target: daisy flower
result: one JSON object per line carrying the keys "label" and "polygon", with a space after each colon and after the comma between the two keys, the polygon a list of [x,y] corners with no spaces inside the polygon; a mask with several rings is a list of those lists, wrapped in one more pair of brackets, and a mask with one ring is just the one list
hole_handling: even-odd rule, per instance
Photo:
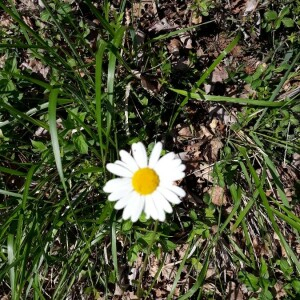
{"label": "daisy flower", "polygon": [[142,142],[132,144],[132,156],[127,151],[123,150],[119,152],[121,160],[118,160],[113,163],[108,163],[106,167],[108,171],[120,177],[108,181],[103,188],[104,192],[109,193],[108,201],[116,201],[114,208],[118,210],[123,209],[123,220],[131,219],[132,222],[136,222],[144,211],[147,218],[150,217],[155,220],[164,221],[166,212],[171,214],[172,210],[171,204],[178,204],[181,202],[180,197],[185,197],[185,191],[178,186],[174,185],[174,181],[183,179],[185,175],[184,171],[185,167],[180,159],[175,157],[175,153],[171,152],[160,158],[162,147],[161,142],[156,143],[148,160],[146,149]]}

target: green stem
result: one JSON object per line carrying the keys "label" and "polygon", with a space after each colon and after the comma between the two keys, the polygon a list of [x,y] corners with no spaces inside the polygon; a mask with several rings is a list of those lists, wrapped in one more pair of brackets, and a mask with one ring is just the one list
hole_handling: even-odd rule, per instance
{"label": "green stem", "polygon": [[151,254],[151,250],[156,239],[156,234],[158,226],[158,221],[156,221],[154,227],[153,234],[154,232],[153,237],[150,243],[145,256],[141,270],[139,275],[137,291],[137,296],[140,300],[143,295],[143,293],[142,282],[144,273],[146,269],[149,256]]}

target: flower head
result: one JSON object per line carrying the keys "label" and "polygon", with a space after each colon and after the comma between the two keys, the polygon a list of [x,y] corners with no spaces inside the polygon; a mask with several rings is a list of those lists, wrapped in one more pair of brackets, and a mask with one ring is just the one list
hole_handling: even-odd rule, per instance
{"label": "flower head", "polygon": [[111,194],[107,197],[109,201],[116,201],[115,209],[123,209],[123,220],[131,219],[133,223],[138,220],[144,210],[147,220],[150,216],[153,220],[165,221],[165,212],[172,213],[172,208],[170,204],[178,204],[181,202],[179,197],[185,197],[185,191],[178,186],[174,185],[174,181],[183,179],[185,175],[184,171],[185,167],[180,159],[175,157],[175,153],[171,152],[160,158],[162,147],[162,142],[156,143],[148,160],[147,153],[144,145],[140,142],[132,144],[132,156],[126,150],[121,150],[119,154],[121,159],[107,165],[107,170],[121,178],[109,180],[102,189],[106,192]]}

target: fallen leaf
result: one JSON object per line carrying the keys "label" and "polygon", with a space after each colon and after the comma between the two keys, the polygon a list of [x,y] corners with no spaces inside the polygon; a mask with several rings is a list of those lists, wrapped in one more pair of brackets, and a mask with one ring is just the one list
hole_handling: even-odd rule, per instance
{"label": "fallen leaf", "polygon": [[234,281],[230,281],[227,283],[226,290],[226,295],[227,295],[226,299],[231,300],[243,300],[243,293],[241,289],[236,284]]}
{"label": "fallen leaf", "polygon": [[211,129],[213,132],[214,134],[215,132],[215,130],[218,124],[218,120],[215,118],[214,117],[209,125]]}
{"label": "fallen leaf", "polygon": [[224,188],[223,188],[219,186],[214,186],[210,189],[209,193],[211,197],[211,200],[214,205],[219,206],[226,205],[227,203],[227,197],[226,197]]}
{"label": "fallen leaf", "polygon": [[146,75],[140,75],[141,83],[142,87],[146,90],[152,95],[156,94],[160,91],[161,87],[161,85],[158,80],[157,78]]}
{"label": "fallen leaf", "polygon": [[211,159],[212,161],[216,161],[218,160],[219,150],[223,147],[223,143],[218,139],[220,138],[213,138],[210,143],[211,149]]}
{"label": "fallen leaf", "polygon": [[21,63],[20,68],[25,69],[30,69],[32,72],[40,74],[46,79],[48,74],[50,70],[50,68],[49,67],[45,67],[41,62],[35,59],[27,59],[25,62]]}
{"label": "fallen leaf", "polygon": [[227,79],[228,79],[228,74],[224,66],[218,65],[220,66],[217,66],[214,70],[212,74],[212,82],[214,83],[218,82],[222,82]]}
{"label": "fallen leaf", "polygon": [[193,11],[191,18],[191,23],[197,25],[197,24],[201,24],[202,22],[202,15],[198,14],[196,11]]}
{"label": "fallen leaf", "polygon": [[277,281],[274,286],[274,288],[276,292],[275,300],[279,300],[286,296],[287,294],[284,289],[284,286],[282,282],[281,281]]}
{"label": "fallen leaf", "polygon": [[194,136],[193,135],[191,131],[190,126],[185,126],[181,128],[178,132],[178,136],[182,138],[186,138]]}
{"label": "fallen leaf", "polygon": [[236,123],[236,118],[233,114],[233,112],[229,113],[227,110],[220,106],[211,106],[209,109],[209,114],[212,116],[216,116],[222,123],[226,125],[230,125],[234,123]]}
{"label": "fallen leaf", "polygon": [[159,32],[163,30],[167,30],[174,29],[178,27],[178,25],[173,25],[173,26],[169,24],[166,18],[164,18],[162,19],[157,22],[151,27],[150,26],[149,31],[152,31]]}
{"label": "fallen leaf", "polygon": [[192,49],[193,48],[192,43],[192,41],[189,34],[186,32],[182,34],[179,37],[184,47],[184,48],[188,49]]}
{"label": "fallen leaf", "polygon": [[213,137],[212,133],[204,126],[202,124],[200,127],[201,131],[205,137],[209,138]]}
{"label": "fallen leaf", "polygon": [[256,8],[258,4],[258,1],[256,0],[247,0],[246,5],[245,3],[245,7],[244,16],[245,16],[249,13],[254,11]]}
{"label": "fallen leaf", "polygon": [[180,42],[178,39],[172,39],[168,44],[167,46],[168,50],[170,53],[175,55],[179,54],[179,51],[181,47],[181,43]]}
{"label": "fallen leaf", "polygon": [[199,169],[194,172],[193,174],[197,177],[208,181],[212,183],[213,181],[212,173],[213,171],[213,165],[208,164],[204,162],[203,162],[199,164]]}

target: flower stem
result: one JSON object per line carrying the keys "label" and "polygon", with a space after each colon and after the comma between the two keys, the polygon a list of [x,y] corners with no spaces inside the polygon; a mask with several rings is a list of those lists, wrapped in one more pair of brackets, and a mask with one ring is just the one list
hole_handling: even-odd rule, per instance
{"label": "flower stem", "polygon": [[151,250],[153,245],[155,242],[156,238],[156,234],[158,226],[158,221],[156,221],[154,225],[153,236],[153,237],[148,247],[147,252],[145,256],[141,270],[139,275],[137,291],[137,296],[140,300],[143,295],[143,276],[146,269],[149,256],[151,254]]}

